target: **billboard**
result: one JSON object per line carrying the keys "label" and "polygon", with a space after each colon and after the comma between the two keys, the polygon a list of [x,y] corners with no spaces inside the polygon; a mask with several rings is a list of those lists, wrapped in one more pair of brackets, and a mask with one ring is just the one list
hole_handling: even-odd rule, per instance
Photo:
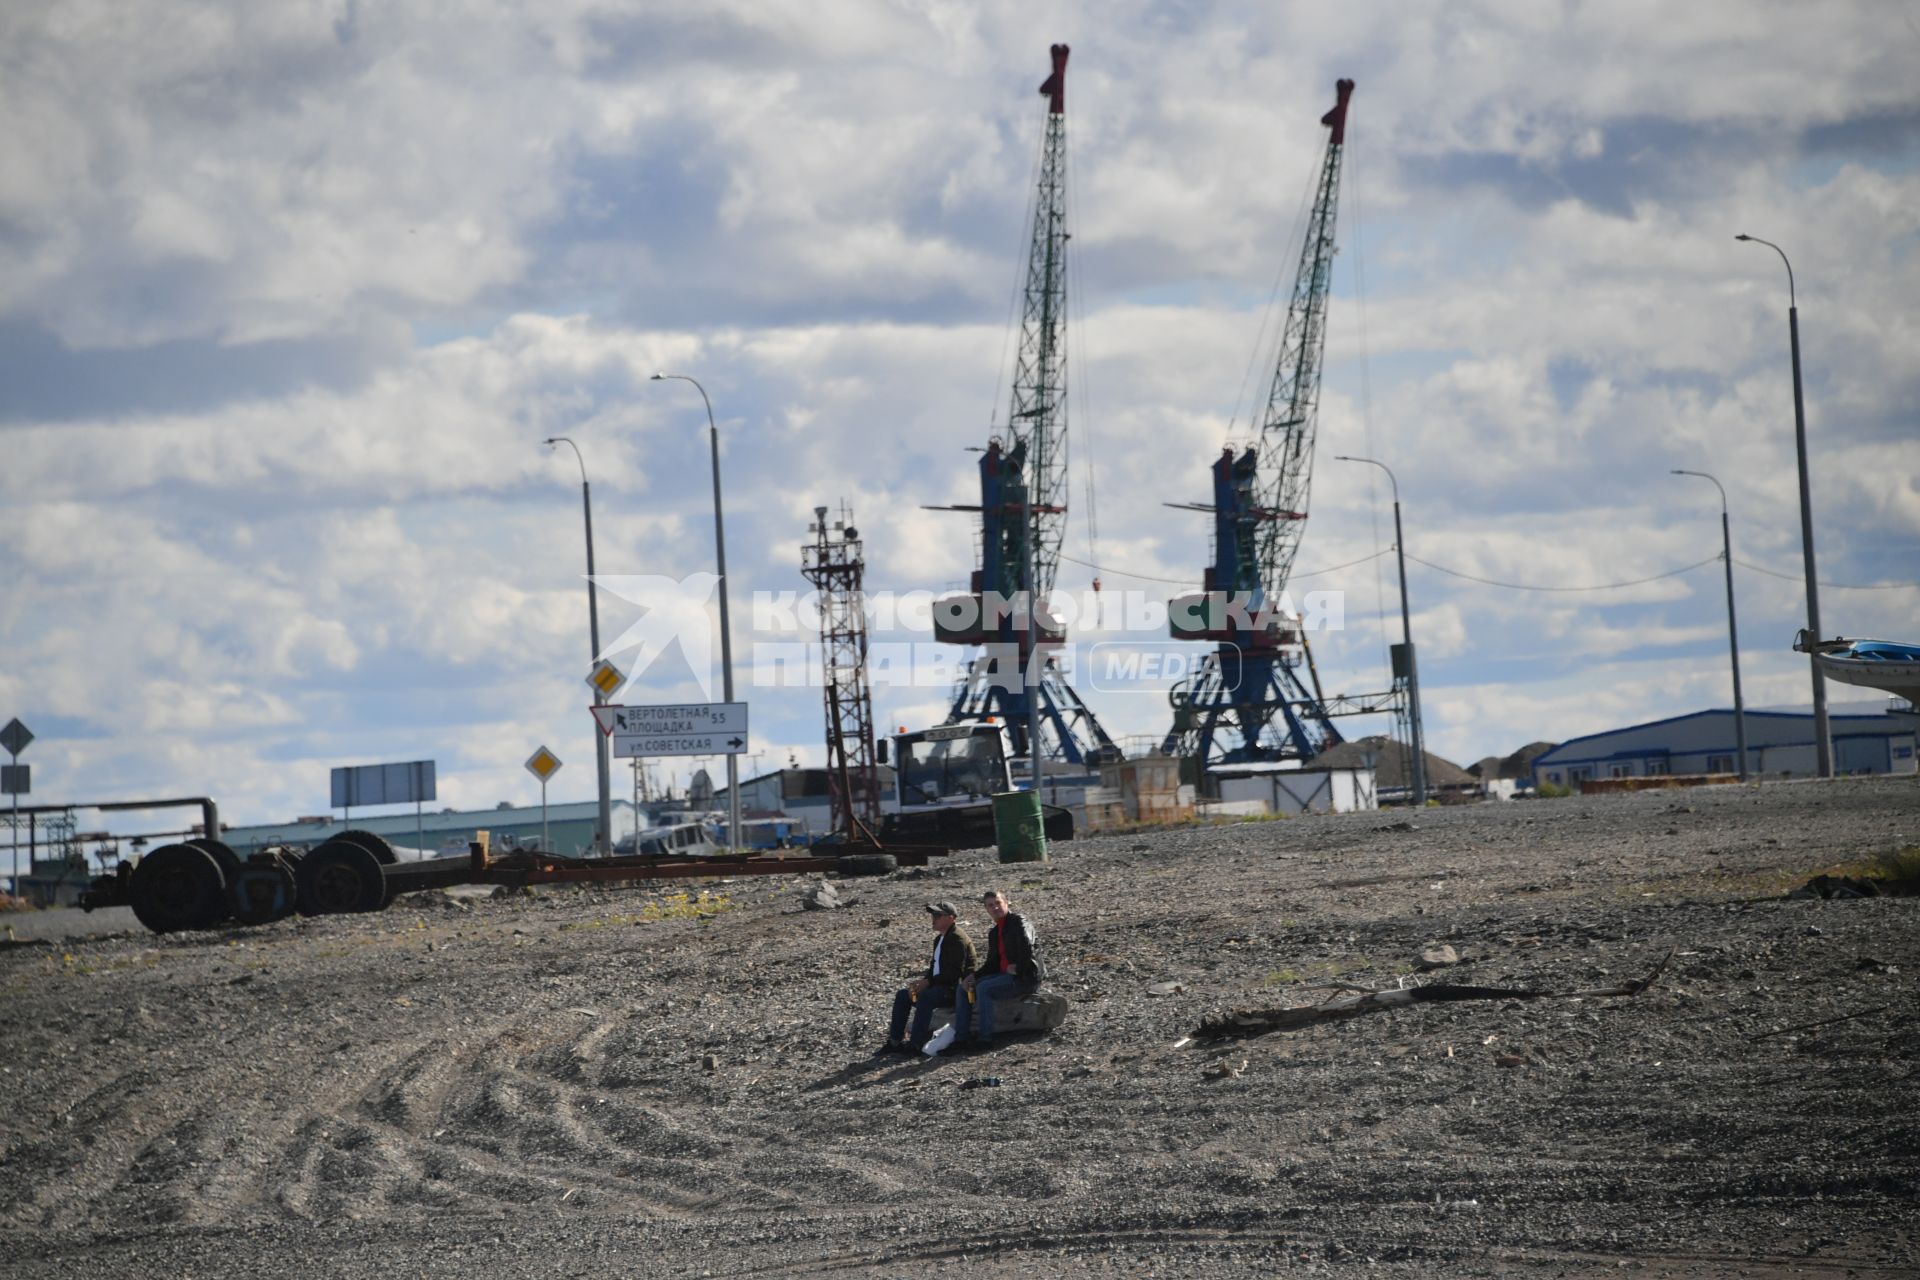
{"label": "billboard", "polygon": [[433,760],[333,768],[331,772],[331,805],[335,808],[345,809],[397,804],[430,802],[436,800],[436,769]]}

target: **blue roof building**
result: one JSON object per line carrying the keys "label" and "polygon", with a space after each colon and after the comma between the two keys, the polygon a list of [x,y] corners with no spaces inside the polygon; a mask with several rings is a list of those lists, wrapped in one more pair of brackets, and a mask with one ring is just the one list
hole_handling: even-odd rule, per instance
{"label": "blue roof building", "polygon": [[[1593,779],[1692,774],[1737,774],[1735,714],[1731,709],[1712,709],[1574,738],[1538,756],[1533,763],[1533,783],[1572,786]],[[1904,703],[1835,705],[1828,709],[1836,775],[1915,774],[1919,718]],[[1748,776],[1755,779],[1815,776],[1818,770],[1811,709],[1747,710]]]}

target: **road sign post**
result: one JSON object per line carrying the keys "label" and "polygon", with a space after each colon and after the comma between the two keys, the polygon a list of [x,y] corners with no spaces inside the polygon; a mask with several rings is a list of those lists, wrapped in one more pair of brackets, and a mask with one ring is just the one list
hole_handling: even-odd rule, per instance
{"label": "road sign post", "polygon": [[542,852],[552,853],[548,821],[547,785],[549,780],[562,766],[562,761],[543,745],[534,752],[525,763],[525,767],[540,781],[542,801]]}
{"label": "road sign post", "polygon": [[12,796],[12,814],[10,836],[12,874],[9,884],[9,891],[17,896],[19,892],[18,823],[19,795],[30,791],[30,766],[19,766],[18,757],[34,739],[34,735],[26,725],[16,717],[0,730],[0,746],[7,750],[13,762],[5,781],[5,788]]}
{"label": "road sign post", "polygon": [[[612,830],[609,753],[609,745],[603,737],[595,740],[599,809],[597,841],[602,854],[611,854],[614,841]],[[595,664],[585,681],[594,692],[594,704],[606,704],[626,682],[626,675],[612,663],[597,657]],[[597,615],[595,611],[593,627],[595,654],[599,653]],[[591,565],[591,538],[589,521],[589,561]]]}

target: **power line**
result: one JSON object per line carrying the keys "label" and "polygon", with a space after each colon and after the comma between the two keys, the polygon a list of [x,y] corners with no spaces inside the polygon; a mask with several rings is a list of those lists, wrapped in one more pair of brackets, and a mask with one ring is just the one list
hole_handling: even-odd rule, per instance
{"label": "power line", "polygon": [[1385,555],[1392,548],[1388,547],[1347,562],[1310,571],[1289,573],[1288,581],[1319,576],[1375,560]]}
{"label": "power line", "polygon": [[[1143,574],[1120,568],[1098,564],[1062,553],[1060,558],[1098,571],[1132,579],[1165,583],[1178,586],[1194,586],[1194,578],[1172,578]],[[1389,547],[1354,560],[1305,572],[1296,572],[1289,575],[1289,581],[1315,577],[1368,562],[1387,554]]]}
{"label": "power line", "polygon": [[[1407,559],[1444,574],[1484,585],[1514,590],[1573,593],[1616,590],[1671,578],[1720,561],[1719,555],[1647,577],[1608,583],[1573,586],[1511,583],[1479,576],[1438,564],[1407,553]],[[1132,579],[1186,586],[1193,585],[1193,578],[1172,578],[1145,574],[1081,559],[1062,553],[1060,558],[1098,571]],[[1390,546],[1347,562],[1289,575],[1289,582],[1324,575],[1379,559],[1395,549]],[[1819,586],[1847,590],[1885,590],[1920,589],[1920,583],[1849,584],[1821,582]],[[1790,581],[1800,581],[1799,576],[1776,571],[1735,558],[1735,563],[1743,568]]]}
{"label": "power line", "polygon": [[1676,576],[1710,564],[1719,563],[1720,557],[1716,555],[1695,563],[1661,573],[1638,579],[1610,583],[1578,586],[1519,584],[1494,580],[1470,574],[1433,563],[1407,552],[1406,558],[1436,571],[1485,585],[1517,590],[1552,592],[1586,592],[1611,590],[1644,584]]}
{"label": "power line", "polygon": [[[1823,588],[1850,590],[1896,590],[1920,588],[1920,583],[1849,584],[1818,581],[1817,585]],[[1770,569],[1735,558],[1734,563],[1743,568],[1788,581],[1799,582],[1803,581],[1803,575],[1784,573]]]}

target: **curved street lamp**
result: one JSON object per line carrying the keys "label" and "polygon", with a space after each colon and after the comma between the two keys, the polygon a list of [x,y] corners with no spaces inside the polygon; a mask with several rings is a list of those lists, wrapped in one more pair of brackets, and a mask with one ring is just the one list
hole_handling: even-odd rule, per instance
{"label": "curved street lamp", "polygon": [[[601,651],[599,638],[591,511],[590,488],[582,454],[576,443],[567,437],[551,437],[542,442],[550,448],[562,443],[568,445],[575,453],[582,481],[590,620],[591,664],[599,661]],[[598,841],[602,852],[611,852],[612,842],[609,756],[606,736],[595,728],[598,793]],[[594,695],[594,705],[604,704],[604,696],[596,689]]]}
{"label": "curved street lamp", "polygon": [[1413,805],[1423,809],[1427,801],[1427,784],[1416,655],[1410,632],[1410,619],[1400,505],[1396,478],[1391,468],[1376,459],[1346,455],[1336,455],[1335,460],[1357,462],[1373,465],[1387,472],[1392,488],[1403,627],[1403,643],[1407,669],[1412,765]]}
{"label": "curved street lamp", "polygon": [[[716,549],[720,596],[720,623],[723,670],[723,694],[727,702],[734,701],[734,685],[731,655],[728,597],[729,589],[725,558],[720,462],[717,430],[710,399],[703,385],[691,376],[658,371],[650,377],[652,381],[681,380],[691,383],[699,390],[706,408],[710,429]],[[737,754],[729,752],[727,758],[729,801],[728,847],[730,851],[737,852],[740,846],[740,808]]]}
{"label": "curved street lamp", "polygon": [[1728,508],[1725,490],[1717,478],[1708,473],[1684,469],[1672,469],[1671,474],[1707,478],[1719,489],[1722,504],[1723,552],[1725,571],[1731,667],[1738,760],[1737,773],[1742,782],[1748,779],[1748,752],[1739,664]]}
{"label": "curved street lamp", "polygon": [[[1819,616],[1800,354],[1797,319],[1797,300],[1792,265],[1784,251],[1772,242],[1745,234],[1736,234],[1736,241],[1758,243],[1774,249],[1786,266],[1790,292],[1789,325],[1804,566],[1809,632],[1815,642],[1821,637]],[[1830,730],[1823,676],[1816,655],[1809,650],[1815,730],[1818,776],[1829,778],[1834,776]]]}

